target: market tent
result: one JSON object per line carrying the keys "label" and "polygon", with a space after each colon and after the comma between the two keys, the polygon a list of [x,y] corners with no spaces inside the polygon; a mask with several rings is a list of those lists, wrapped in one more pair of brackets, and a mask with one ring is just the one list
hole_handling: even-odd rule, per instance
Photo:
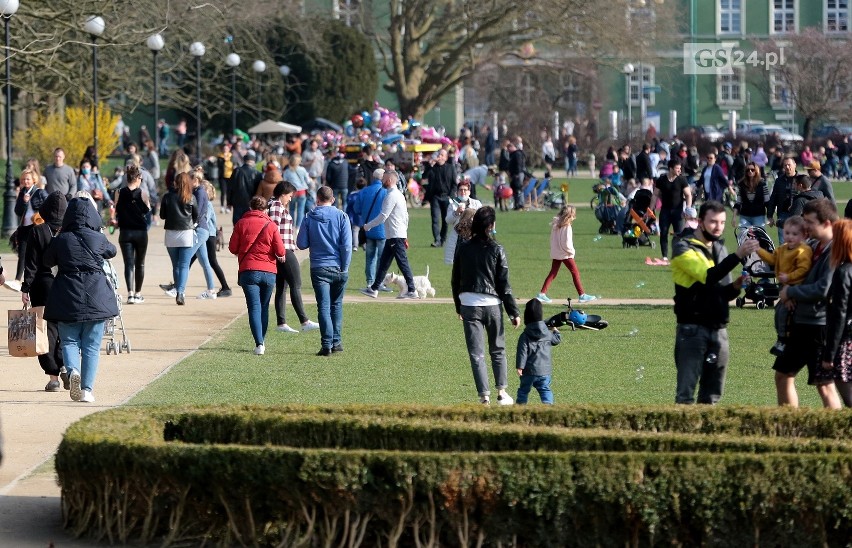
{"label": "market tent", "polygon": [[266,120],[248,129],[248,134],[271,134],[294,133],[301,133],[302,129],[301,126],[270,120]]}

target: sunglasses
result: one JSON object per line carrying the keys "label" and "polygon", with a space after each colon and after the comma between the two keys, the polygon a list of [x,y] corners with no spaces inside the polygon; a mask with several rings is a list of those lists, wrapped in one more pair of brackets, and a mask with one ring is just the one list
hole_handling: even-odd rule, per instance
{"label": "sunglasses", "polygon": [[753,168],[749,168],[748,167],[747,172],[754,172],[757,171]]}

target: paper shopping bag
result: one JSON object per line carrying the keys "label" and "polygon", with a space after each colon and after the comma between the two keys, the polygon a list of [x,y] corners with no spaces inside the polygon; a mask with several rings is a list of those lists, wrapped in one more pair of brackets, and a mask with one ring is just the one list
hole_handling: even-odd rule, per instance
{"label": "paper shopping bag", "polygon": [[47,353],[49,348],[47,329],[47,322],[43,319],[44,306],[37,307],[26,307],[21,310],[8,310],[8,349],[11,356],[16,357],[32,357]]}

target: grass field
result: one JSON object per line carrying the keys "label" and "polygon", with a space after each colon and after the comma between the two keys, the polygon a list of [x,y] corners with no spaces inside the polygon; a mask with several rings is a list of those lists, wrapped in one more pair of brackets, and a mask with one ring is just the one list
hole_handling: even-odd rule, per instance
{"label": "grass field", "polygon": [[[344,353],[326,359],[313,356],[320,346],[316,334],[287,335],[269,332],[265,357],[254,357],[246,318],[242,318],[135,398],[132,404],[230,403],[369,403],[400,402],[447,404],[476,402],[476,396],[460,323],[451,304],[395,302],[390,294],[382,294],[377,302],[346,303],[344,310]],[[607,318],[611,327],[600,332],[563,330],[564,343],[554,351],[554,390],[557,403],[672,403],[675,378],[673,354],[675,319],[670,306],[603,306],[595,303],[584,307]],[[574,228],[577,260],[587,292],[613,298],[671,299],[673,291],[669,267],[646,267],[644,257],[659,252],[649,248],[623,250],[618,236],[597,237],[598,224],[589,208],[581,208]],[[737,309],[732,306],[730,332],[732,356],[723,404],[775,405],[772,359],[767,350],[775,339],[771,310]],[[549,229],[552,211],[498,214],[497,237],[507,248],[512,286],[521,306],[538,292],[549,267]],[[450,267],[443,263],[443,249],[430,248],[431,236],[428,208],[411,210],[409,255],[415,275],[424,273],[428,264],[438,297],[450,297]],[[364,284],[364,252],[354,253],[347,293],[354,296]],[[567,272],[563,269],[549,293],[554,300],[576,295]],[[519,331],[507,329],[510,393],[516,392],[518,381],[514,371],[514,354]],[[802,405],[818,406],[816,394],[799,380]],[[310,294],[307,265],[303,265],[304,292]],[[547,315],[560,311],[562,305],[555,303],[544,308]],[[307,309],[311,318],[316,314],[312,306]]]}

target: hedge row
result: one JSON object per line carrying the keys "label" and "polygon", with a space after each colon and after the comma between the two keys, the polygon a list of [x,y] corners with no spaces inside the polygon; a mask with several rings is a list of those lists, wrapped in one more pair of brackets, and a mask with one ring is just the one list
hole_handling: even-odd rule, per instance
{"label": "hedge row", "polygon": [[852,455],[840,433],[849,428],[850,413],[799,412],[737,409],[629,408],[483,409],[479,408],[335,407],[274,407],[120,409],[89,416],[70,427],[56,457],[66,524],[73,532],[112,542],[129,541],[233,545],[459,546],[512,544],[523,546],[653,545],[764,546],[842,546],[852,537]]}

